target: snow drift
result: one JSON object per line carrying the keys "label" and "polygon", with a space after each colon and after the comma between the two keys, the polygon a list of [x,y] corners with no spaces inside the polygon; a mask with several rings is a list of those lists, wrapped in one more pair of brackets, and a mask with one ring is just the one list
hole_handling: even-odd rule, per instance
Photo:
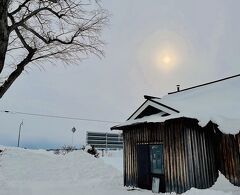
{"label": "snow drift", "polygon": [[[104,163],[103,159],[97,159],[82,151],[76,151],[63,155],[56,155],[51,152],[47,152],[43,150],[28,150],[16,148],[5,147],[1,146],[0,149],[4,149],[3,153],[0,157],[0,180],[1,184],[0,191],[0,195],[41,195],[45,194],[58,195],[77,195],[81,194],[86,195],[122,195],[126,194],[131,195],[149,195],[153,192],[145,190],[124,188],[122,182],[123,178],[121,172],[110,165]],[[197,189],[192,189],[183,194],[185,195],[235,195],[240,194],[240,188],[234,186],[221,174],[214,186],[210,189],[201,190]],[[175,192],[170,194],[175,195]]]}

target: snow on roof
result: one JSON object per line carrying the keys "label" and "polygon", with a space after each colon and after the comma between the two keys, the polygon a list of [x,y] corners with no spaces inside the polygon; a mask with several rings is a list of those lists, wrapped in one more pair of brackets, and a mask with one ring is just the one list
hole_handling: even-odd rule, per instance
{"label": "snow on roof", "polygon": [[158,114],[156,114],[138,119],[130,120],[118,126],[130,125],[135,123],[152,122],[163,122],[168,119],[184,117],[197,119],[199,121],[199,125],[203,127],[210,121],[218,125],[218,128],[224,133],[231,134],[235,134],[239,133],[240,127],[240,75],[236,75],[238,76],[233,77],[206,85],[201,86],[187,90],[185,90],[167,95],[161,98],[153,98],[147,101],[152,100],[161,104],[166,105],[179,111],[180,113],[171,114],[170,116],[163,117]]}

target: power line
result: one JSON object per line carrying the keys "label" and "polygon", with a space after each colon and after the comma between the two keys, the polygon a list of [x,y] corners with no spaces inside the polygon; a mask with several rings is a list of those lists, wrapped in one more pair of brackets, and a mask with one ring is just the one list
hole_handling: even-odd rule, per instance
{"label": "power line", "polygon": [[36,113],[22,112],[16,111],[4,110],[0,110],[0,112],[5,113],[12,114],[16,114],[25,115],[41,117],[52,118],[64,119],[73,120],[85,121],[94,122],[108,123],[112,123],[116,124],[120,123],[120,122],[104,120],[94,119],[85,118],[75,117],[64,116],[56,115],[42,114]]}

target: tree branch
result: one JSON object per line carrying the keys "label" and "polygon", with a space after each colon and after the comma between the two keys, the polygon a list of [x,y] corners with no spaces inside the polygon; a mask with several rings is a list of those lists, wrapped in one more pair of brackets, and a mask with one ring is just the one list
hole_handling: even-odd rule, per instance
{"label": "tree branch", "polygon": [[21,26],[23,27],[27,30],[34,34],[34,35],[45,43],[48,44],[55,42],[58,42],[65,45],[68,45],[73,43],[75,38],[79,35],[79,33],[84,31],[86,29],[82,28],[79,28],[74,34],[69,41],[63,40],[56,38],[50,39],[52,38],[45,39],[47,38],[45,38],[41,35],[31,28],[24,24]]}
{"label": "tree branch", "polygon": [[[42,11],[48,11],[52,13],[54,15],[60,19],[61,18],[66,15],[64,14],[60,14],[57,12],[56,12],[50,8],[48,7],[41,7],[43,8],[39,8],[33,11],[24,18],[18,22],[13,23],[9,28],[9,30],[10,32],[17,28],[17,27],[21,26],[30,19],[35,16]],[[12,15],[10,14],[9,14],[10,16]]]}
{"label": "tree branch", "polygon": [[12,15],[16,14],[18,12],[24,7],[25,7],[26,4],[32,0],[25,0],[22,4],[18,6],[18,8],[11,12],[9,13]]}
{"label": "tree branch", "polygon": [[[16,33],[18,37],[22,43],[25,48],[30,52],[34,49],[33,48],[29,46],[20,32],[18,28],[18,26],[15,30]],[[10,13],[9,15],[10,20],[11,18],[12,23],[15,23],[15,21],[12,15]]]}
{"label": "tree branch", "polygon": [[49,44],[49,41],[42,36],[34,30],[26,25],[25,24],[21,25],[24,26],[22,27],[29,31],[33,34],[38,38],[44,42],[44,43]]}
{"label": "tree branch", "polygon": [[2,97],[9,88],[13,83],[21,74],[23,71],[25,66],[30,62],[31,62],[31,60],[34,55],[36,50],[33,50],[30,52],[29,53],[23,61],[18,64],[16,69],[12,72],[2,85],[0,88],[0,98],[2,98]]}

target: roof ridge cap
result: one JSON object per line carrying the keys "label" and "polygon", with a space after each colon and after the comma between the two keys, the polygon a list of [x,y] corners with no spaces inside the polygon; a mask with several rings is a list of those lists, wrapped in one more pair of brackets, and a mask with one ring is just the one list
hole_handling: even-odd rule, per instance
{"label": "roof ridge cap", "polygon": [[170,92],[166,95],[169,95],[177,93],[184,91],[190,90],[196,88],[204,86],[209,85],[223,81],[237,77],[239,77],[240,75],[240,74],[238,74],[233,76],[227,77],[220,79],[205,83],[191,87],[180,90],[178,91]]}

